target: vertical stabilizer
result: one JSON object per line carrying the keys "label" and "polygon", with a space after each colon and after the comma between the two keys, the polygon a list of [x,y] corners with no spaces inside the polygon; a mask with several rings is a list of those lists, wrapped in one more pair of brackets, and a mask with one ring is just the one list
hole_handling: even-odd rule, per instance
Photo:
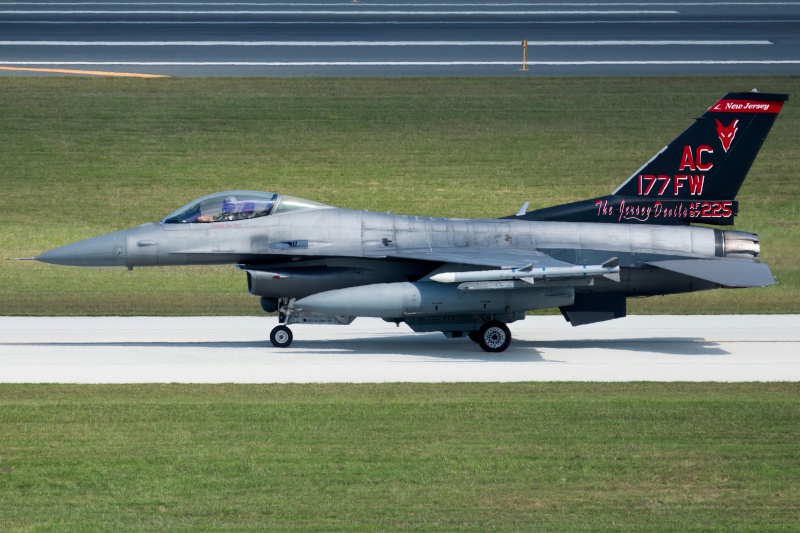
{"label": "vertical stabilizer", "polygon": [[521,217],[530,220],[623,223],[668,224],[688,224],[693,222],[718,225],[732,225],[739,208],[735,198],[788,95],[784,94],[760,93],[755,91],[747,93],[728,93],[708,109],[703,115],[635,172],[609,196],[546,208],[527,213]]}
{"label": "vertical stabilizer", "polygon": [[612,195],[642,198],[734,200],[740,188],[788,95],[751,92],[747,93],[729,93],[713,105],[698,119],[666,147],[626,180]]}

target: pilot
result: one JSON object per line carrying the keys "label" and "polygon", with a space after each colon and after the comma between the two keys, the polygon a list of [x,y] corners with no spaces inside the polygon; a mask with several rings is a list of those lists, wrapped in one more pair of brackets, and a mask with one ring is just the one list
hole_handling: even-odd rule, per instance
{"label": "pilot", "polygon": [[224,198],[222,205],[222,210],[221,214],[216,217],[216,221],[230,221],[239,219],[239,213],[236,212],[236,198],[232,196]]}
{"label": "pilot", "polygon": [[219,213],[214,213],[214,208],[207,214],[203,214],[196,219],[197,222],[210,222],[231,221],[240,219],[239,215],[236,211],[236,198],[233,196],[229,196],[223,199],[221,210]]}

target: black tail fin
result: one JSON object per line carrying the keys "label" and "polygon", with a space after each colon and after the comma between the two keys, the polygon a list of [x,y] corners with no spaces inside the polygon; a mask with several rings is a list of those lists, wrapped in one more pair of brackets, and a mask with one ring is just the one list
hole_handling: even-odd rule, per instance
{"label": "black tail fin", "polygon": [[738,208],[735,198],[755,158],[788,96],[787,94],[749,93],[729,93],[713,105],[688,128],[631,176],[609,196],[534,211],[523,215],[526,219],[543,220],[671,224],[686,224],[693,222],[722,225],[731,225]]}
{"label": "black tail fin", "polygon": [[620,196],[658,198],[707,199],[734,199],[788,95],[759,93],[728,93],[710,108],[686,130],[636,172],[612,194]]}

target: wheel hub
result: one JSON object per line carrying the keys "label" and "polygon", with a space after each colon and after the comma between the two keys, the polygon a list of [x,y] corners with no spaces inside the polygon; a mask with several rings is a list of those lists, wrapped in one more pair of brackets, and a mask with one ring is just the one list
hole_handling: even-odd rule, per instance
{"label": "wheel hub", "polygon": [[486,330],[484,337],[485,341],[488,346],[492,348],[498,348],[502,346],[505,341],[505,334],[501,328],[496,327],[492,327]]}

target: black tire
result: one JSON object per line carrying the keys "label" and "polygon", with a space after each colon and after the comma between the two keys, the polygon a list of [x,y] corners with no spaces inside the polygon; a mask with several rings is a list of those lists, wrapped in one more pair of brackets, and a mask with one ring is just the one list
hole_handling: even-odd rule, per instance
{"label": "black tire", "polygon": [[279,348],[286,348],[290,346],[293,340],[293,335],[290,329],[284,325],[274,327],[270,334],[270,340],[274,347]]}
{"label": "black tire", "polygon": [[467,333],[470,340],[476,343],[480,343],[480,332],[478,331],[471,331]]}
{"label": "black tire", "polygon": [[485,351],[494,353],[506,351],[511,341],[511,336],[509,328],[504,323],[497,321],[489,321],[484,324],[479,331],[478,345]]}

